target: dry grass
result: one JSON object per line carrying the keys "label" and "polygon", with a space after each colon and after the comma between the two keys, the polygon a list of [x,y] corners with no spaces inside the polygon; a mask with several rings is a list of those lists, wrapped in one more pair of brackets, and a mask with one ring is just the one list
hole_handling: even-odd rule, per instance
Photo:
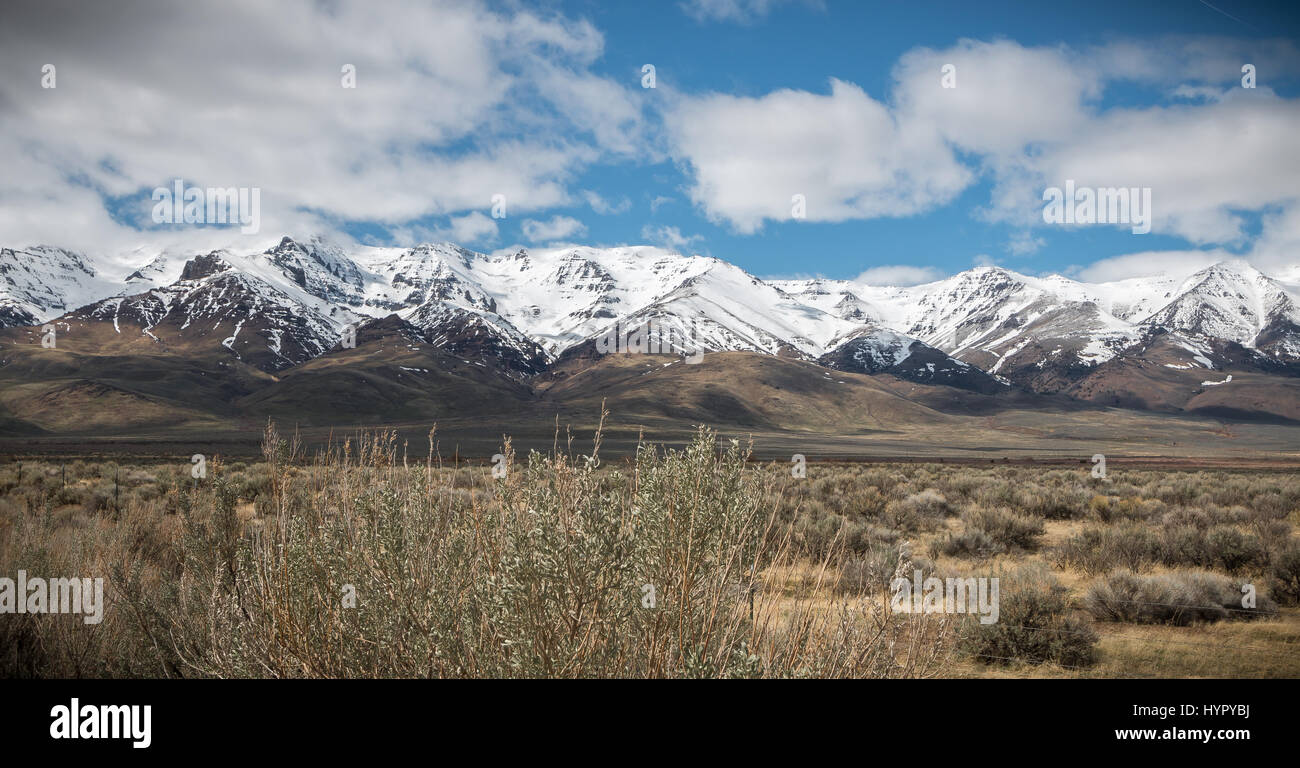
{"label": "dry grass", "polygon": [[[260,463],[209,461],[208,477],[196,484],[186,461],[154,465],[10,463],[0,468],[0,572],[106,577],[109,601],[104,623],[89,628],[77,616],[0,616],[0,673],[6,676],[553,677],[1299,676],[1300,672],[1300,557],[1292,527],[1300,522],[1300,481],[1292,473],[1128,469],[1100,482],[1081,469],[930,464],[809,465],[806,479],[792,477],[788,465],[763,465],[704,431],[681,452],[643,448],[633,460],[598,465],[599,445],[579,451],[572,442],[514,461],[506,479],[493,478],[490,467],[410,461],[392,434],[370,435],[308,458],[271,430]],[[1193,621],[1183,626],[1091,620],[1086,595],[1124,566],[1151,580],[1192,567],[1253,585],[1279,612],[1255,621]],[[1004,611],[995,635],[960,617],[891,614],[888,582],[917,570],[940,577],[1002,576]],[[344,584],[356,589],[356,608],[343,605]],[[645,605],[645,584],[655,586],[655,608]]]}

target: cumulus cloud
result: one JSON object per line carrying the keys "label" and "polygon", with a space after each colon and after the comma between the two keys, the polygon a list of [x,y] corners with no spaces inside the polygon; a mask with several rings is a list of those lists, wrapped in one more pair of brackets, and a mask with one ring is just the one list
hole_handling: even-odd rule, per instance
{"label": "cumulus cloud", "polygon": [[1234,257],[1228,252],[1214,248],[1214,250],[1187,250],[1147,251],[1102,259],[1084,267],[1068,270],[1072,277],[1089,282],[1112,282],[1131,278],[1164,275],[1176,278],[1183,278],[1213,264]]}
{"label": "cumulus cloud", "polygon": [[[628,88],[593,74],[589,67],[603,53],[603,37],[590,23],[548,13],[492,10],[482,0],[396,1],[378,6],[356,0],[180,4],[161,11],[153,3],[82,4],[65,0],[15,1],[0,6],[0,68],[12,75],[0,80],[0,160],[8,172],[0,180],[0,241],[13,245],[53,239],[68,245],[68,232],[101,248],[130,245],[143,237],[132,225],[148,218],[150,190],[179,178],[195,186],[254,187],[261,189],[262,231],[269,234],[340,222],[376,222],[391,228],[414,226],[422,218],[457,215],[453,228],[482,238],[490,234],[479,217],[465,218],[470,211],[488,211],[493,195],[505,195],[511,211],[529,212],[570,202],[570,178],[595,161],[627,156],[642,129],[639,101]],[[42,64],[56,66],[57,88],[39,88]],[[231,237],[235,231],[190,232],[190,238]],[[344,65],[355,67],[355,88],[344,88]],[[148,235],[164,239],[179,234],[166,230]]]}
{"label": "cumulus cloud", "polygon": [[451,240],[461,244],[478,244],[492,242],[497,239],[499,232],[498,226],[496,221],[479,211],[474,211],[464,216],[451,218],[448,232]]}
{"label": "cumulus cloud", "polygon": [[1300,251],[1300,204],[1293,204],[1262,216],[1260,234],[1247,250],[1239,252],[1216,248],[1140,252],[1102,259],[1085,266],[1073,268],[1070,273],[1082,279],[1099,282],[1154,275],[1185,277],[1212,264],[1226,260],[1243,258],[1267,274],[1276,276],[1281,274],[1300,275],[1297,269]]}
{"label": "cumulus cloud", "polygon": [[832,80],[829,95],[782,89],[757,99],[720,94],[683,99],[666,121],[678,154],[688,163],[694,176],[689,196],[712,220],[729,222],[738,232],[755,233],[766,220],[794,219],[794,195],[803,195],[808,221],[832,221],[912,214],[950,201],[971,180],[971,172],[959,163],[935,130],[902,130],[887,107],[850,82]]}
{"label": "cumulus cloud", "polygon": [[587,230],[586,226],[579,221],[571,217],[558,215],[548,220],[542,221],[529,219],[522,222],[521,229],[526,239],[532,242],[551,242],[571,237],[584,235]]}
{"label": "cumulus cloud", "polygon": [[933,267],[908,265],[882,265],[867,269],[856,278],[857,282],[875,286],[910,286],[934,281],[942,279],[945,275],[942,271]]}
{"label": "cumulus cloud", "polygon": [[1060,186],[1069,178],[1078,186],[1152,188],[1153,232],[1179,235],[1196,244],[1232,243],[1243,238],[1243,220],[1236,212],[1281,204],[1296,197],[1295,179],[1300,177],[1300,149],[1293,138],[1300,127],[1300,102],[1289,102],[1265,93],[1240,90],[1219,103],[1116,110],[1093,120],[1089,131],[1043,152],[1032,165],[1041,184]]}
{"label": "cumulus cloud", "polygon": [[1265,215],[1262,220],[1261,232],[1249,255],[1250,260],[1265,270],[1286,266],[1294,267],[1300,264],[1300,202]]}
{"label": "cumulus cloud", "polygon": [[[1300,75],[1300,55],[1289,41],[1236,41],[1219,38],[1164,38],[1148,43],[1119,42],[1077,50],[1062,46],[1024,46],[1016,42],[963,40],[946,49],[917,48],[903,55],[894,69],[891,98],[877,101],[851,82],[833,81],[829,94],[782,89],[756,98],[713,94],[681,97],[666,122],[673,154],[690,170],[692,199],[710,218],[743,233],[755,233],[765,222],[791,219],[791,195],[805,194],[809,221],[836,221],[908,215],[945,206],[979,177],[991,181],[991,195],[974,214],[987,221],[1011,223],[1019,229],[1007,246],[1014,255],[1034,252],[1043,242],[1032,230],[1043,227],[1043,190],[1049,187],[1135,187],[1152,189],[1154,233],[1179,236],[1196,245],[1240,245],[1248,232],[1242,214],[1289,206],[1297,197],[1293,180],[1300,177],[1300,100],[1282,98],[1267,87],[1240,88],[1242,61],[1263,62],[1275,77]],[[1172,100],[1103,108],[1101,97],[1120,80],[1164,87]],[[944,88],[944,68],[951,64],[956,87]]]}
{"label": "cumulus cloud", "polygon": [[[963,40],[949,49],[916,48],[901,57],[893,72],[895,109],[900,123],[937,132],[945,141],[962,149],[984,155],[1019,154],[1029,143],[1071,136],[1089,117],[1087,102],[1101,94],[1102,79],[1099,73],[1083,67],[1065,50],[1055,47],[1028,48],[1012,41],[989,42]],[[943,87],[942,74],[945,66],[952,65],[955,87]]]}
{"label": "cumulus cloud", "polygon": [[[1300,153],[1291,137],[1300,126],[1300,102],[1279,99],[1269,88],[1242,89],[1239,82],[1242,61],[1267,61],[1275,74],[1296,74],[1300,61],[1293,44],[1281,41],[1248,42],[1211,38],[1167,38],[1142,45],[1122,41],[1081,51],[1060,47],[1029,48],[1010,41],[989,43],[966,40],[944,51],[920,49],[905,54],[895,72],[899,120],[904,124],[936,125],[950,144],[977,155],[995,184],[985,217],[1026,226],[1042,226],[1042,191],[1073,181],[1076,187],[1150,187],[1153,199],[1153,232],[1179,236],[1197,244],[1231,243],[1243,237],[1243,222],[1236,212],[1285,203],[1295,195],[1293,181],[1300,168]],[[1102,109],[1097,100],[1114,80],[1129,80],[1161,85],[1177,82],[1184,85],[1172,89],[1179,101]],[[938,73],[946,62],[955,65],[957,88],[940,88]]]}

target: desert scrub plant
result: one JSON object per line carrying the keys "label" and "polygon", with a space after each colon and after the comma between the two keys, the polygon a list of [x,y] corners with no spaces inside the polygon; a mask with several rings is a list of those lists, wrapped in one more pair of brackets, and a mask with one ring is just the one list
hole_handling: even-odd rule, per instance
{"label": "desert scrub plant", "polygon": [[1209,562],[1195,563],[1202,566],[1217,566],[1228,572],[1237,572],[1266,566],[1268,558],[1267,550],[1261,540],[1253,534],[1245,533],[1233,527],[1222,525],[1209,529],[1206,533],[1206,541]]}
{"label": "desert scrub plant", "polygon": [[1211,568],[1232,573],[1263,572],[1269,564],[1269,552],[1258,536],[1227,525],[1216,525],[1206,528],[1185,524],[1170,525],[1157,532],[1142,523],[1128,522],[1109,526],[1096,526],[1085,529],[1060,544],[1054,553],[1058,564],[1076,567],[1088,573],[1098,574],[1121,568],[1142,572],[1159,563],[1172,568],[1183,567]]}
{"label": "desert scrub plant", "polygon": [[1144,501],[1133,497],[1125,498],[1115,494],[1119,489],[1112,488],[1110,495],[1096,494],[1088,501],[1087,510],[1091,516],[1104,523],[1112,523],[1124,520],[1142,520],[1157,514],[1163,507],[1163,503],[1156,499]]}
{"label": "desert scrub plant", "polygon": [[976,507],[967,510],[962,517],[964,525],[968,531],[977,530],[985,533],[996,543],[1006,549],[1014,549],[1029,550],[1037,547],[1037,538],[1043,534],[1045,527],[1042,519],[1014,513],[1010,509],[1000,508],[995,509]]}
{"label": "desert scrub plant", "polygon": [[517,522],[506,530],[501,558],[485,598],[495,628],[511,651],[513,671],[526,676],[649,675],[732,676],[740,644],[748,639],[748,601],[763,563],[759,556],[771,522],[760,511],[758,490],[745,480],[747,454],[735,440],[719,454],[714,436],[704,432],[686,450],[660,453],[651,446],[640,447],[628,487],[601,493],[590,461],[532,455],[524,472],[501,488],[503,514]]}
{"label": "desert scrub plant", "polygon": [[962,643],[965,650],[975,659],[989,664],[1004,664],[1018,660],[1036,664],[1049,662],[1069,667],[1089,666],[1095,661],[1098,636],[1087,621],[1070,609],[1067,589],[1059,583],[1054,575],[1040,564],[1028,564],[1000,577],[999,617],[995,623],[982,624],[976,619],[968,619]]}
{"label": "desert scrub plant", "polygon": [[1018,498],[1018,508],[1029,514],[1048,519],[1065,520],[1081,518],[1087,514],[1088,502],[1092,495],[1090,490],[1077,484],[1069,487],[1052,487],[1041,490],[1037,493],[1021,493]]}
{"label": "desert scrub plant", "polygon": [[1164,528],[1160,535],[1160,561],[1170,567],[1187,566],[1216,569],[1232,573],[1253,571],[1260,572],[1267,567],[1269,556],[1268,550],[1257,535],[1243,532],[1232,526],[1224,525],[1214,525],[1205,530],[1184,524]]}
{"label": "desert scrub plant", "polygon": [[1161,541],[1159,536],[1146,525],[1131,522],[1112,526],[1093,526],[1085,529],[1061,542],[1053,553],[1056,563],[1063,567],[1073,567],[1088,573],[1104,573],[1119,567],[1123,567],[1136,571],[1146,570],[1161,560]]}
{"label": "desert scrub plant", "polygon": [[218,474],[210,486],[187,490],[174,569],[151,581],[124,558],[116,578],[154,665],[169,675],[232,677],[736,677],[932,675],[953,644],[943,622],[903,621],[865,599],[860,610],[848,611],[848,597],[826,602],[839,574],[823,566],[809,587],[788,591],[779,574],[790,570],[792,533],[763,502],[767,490],[762,469],[747,466],[748,451],[702,430],[684,451],[641,447],[628,468],[599,468],[599,436],[590,457],[533,453],[518,467],[508,441],[503,450],[510,471],[499,481],[486,472],[402,466],[389,436],[349,442],[290,472],[295,450],[267,449],[270,483],[262,513],[241,526],[233,510],[239,494],[235,480]]}
{"label": "desert scrub plant", "polygon": [[1122,496],[1126,489],[1122,487],[1111,487],[1109,495],[1093,495],[1087,505],[1087,512],[1102,523],[1112,523],[1123,521],[1149,520],[1161,514],[1165,508],[1165,504],[1159,499],[1144,499],[1134,495]]}
{"label": "desert scrub plant", "polygon": [[1007,548],[982,529],[969,528],[958,534],[947,533],[942,539],[936,539],[931,542],[929,551],[934,558],[943,555],[955,557],[986,558],[995,556],[1005,552]]}
{"label": "desert scrub plant", "polygon": [[926,489],[919,492],[911,494],[900,500],[891,501],[886,504],[882,517],[883,522],[890,527],[906,531],[924,531],[937,529],[947,517],[955,512],[942,494],[933,489]]}
{"label": "desert scrub plant", "polygon": [[[468,581],[483,578],[482,559],[465,538],[474,536],[473,511],[439,505],[422,471],[401,479],[368,463],[376,460],[367,446],[358,457],[346,449],[318,460],[312,479],[321,489],[315,505],[297,510],[269,496],[259,527],[240,530],[234,510],[238,492],[232,482],[217,477],[210,492],[181,492],[193,498],[183,516],[177,575],[149,588],[124,562],[117,577],[130,610],[152,642],[168,675],[188,677],[358,677],[471,675],[482,670],[465,661],[492,650],[480,644],[482,619],[466,596],[474,590]],[[287,455],[273,447],[280,490],[288,493]]]}
{"label": "desert scrub plant", "polygon": [[[129,547],[123,526],[67,524],[45,509],[34,509],[31,513],[14,511],[0,543],[0,573],[13,577],[21,569],[33,577],[104,579],[100,623],[87,625],[81,613],[0,615],[0,677],[57,677],[66,678],[147,676],[159,672],[150,655],[143,652],[146,642],[126,614],[116,610],[110,563],[123,556]],[[147,567],[141,557],[141,568]]]}
{"label": "desert scrub plant", "polygon": [[1097,620],[1119,622],[1183,625],[1232,619],[1243,620],[1276,615],[1276,606],[1266,596],[1257,595],[1254,608],[1243,607],[1244,582],[1218,574],[1199,571],[1181,571],[1150,575],[1139,575],[1122,568],[1097,580],[1087,589],[1084,599],[1085,608]]}
{"label": "desert scrub plant", "polygon": [[1271,591],[1278,601],[1286,605],[1293,605],[1300,604],[1300,545],[1292,543],[1280,550],[1274,558],[1271,568]]}
{"label": "desert scrub plant", "polygon": [[90,489],[79,485],[68,485],[68,486],[55,488],[51,495],[51,499],[55,505],[82,505],[92,495]]}
{"label": "desert scrub plant", "polygon": [[934,563],[928,559],[912,555],[910,543],[905,541],[874,541],[864,552],[845,555],[839,567],[839,579],[836,584],[838,593],[869,594],[886,590],[901,564],[911,562],[913,567],[928,577],[934,570]]}

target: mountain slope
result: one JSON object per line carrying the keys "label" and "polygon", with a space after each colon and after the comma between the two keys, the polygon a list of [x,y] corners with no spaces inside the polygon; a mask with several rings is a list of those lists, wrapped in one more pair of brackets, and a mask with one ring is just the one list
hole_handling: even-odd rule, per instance
{"label": "mountain slope", "polygon": [[[396,321],[425,353],[488,373],[480,384],[495,392],[562,390],[604,363],[609,339],[648,339],[654,351],[685,355],[743,352],[814,364],[824,378],[845,371],[997,397],[1009,392],[1067,396],[1081,402],[1168,411],[1229,407],[1224,385],[1201,385],[1227,376],[1255,390],[1244,409],[1268,418],[1289,418],[1287,381],[1300,374],[1300,300],[1291,267],[1270,278],[1243,261],[1224,261],[1182,280],[1158,276],[1091,285],[1061,276],[1032,277],[996,267],[980,267],[916,287],[879,286],[853,280],[764,280],[720,259],[681,255],[649,246],[598,248],[573,246],[483,254],[445,242],[402,248],[338,245],[322,238],[284,239],[263,250],[184,254],[139,248],[124,254],[86,255],[51,247],[0,250],[0,326],[21,332],[4,336],[13,344],[40,344],[28,328],[53,321],[63,343],[92,338],[100,348],[75,354],[117,354],[144,373],[193,361],[195,369],[265,374],[331,402],[324,384],[308,386],[299,376],[326,376],[347,391],[355,385],[325,360],[366,360],[348,342],[355,330]],[[224,394],[218,409],[291,407],[291,399],[248,384]],[[12,355],[29,374],[70,386],[75,377],[25,348]],[[115,378],[86,377],[86,381],[179,403],[179,394],[133,388]],[[410,382],[375,369],[366,374],[371,384],[400,393]],[[374,413],[405,414],[395,393]],[[25,400],[4,416],[18,424],[33,405]],[[978,403],[952,393],[916,401]],[[719,400],[720,412],[748,413],[746,404],[727,406]],[[1264,391],[1276,380],[1277,398]],[[446,381],[434,388],[461,391]]]}
{"label": "mountain slope", "polygon": [[956,359],[918,340],[888,330],[874,329],[850,339],[817,360],[820,364],[837,370],[868,374],[886,373],[911,381],[927,384],[948,386],[988,394],[1004,391],[1008,386],[974,366]]}
{"label": "mountain slope", "polygon": [[224,352],[268,372],[295,366],[321,354],[333,344],[336,334],[331,321],[255,276],[238,270],[219,251],[186,262],[179,282],[138,295],[103,300],[59,318],[64,323],[111,322],[116,333],[137,331],[173,353],[181,352],[198,356],[210,356]]}
{"label": "mountain slope", "polygon": [[426,421],[489,414],[500,416],[522,412],[534,398],[528,387],[479,362],[466,361],[425,339],[423,330],[394,315],[367,323],[357,330],[356,347],[339,347],[277,377],[275,381],[238,401],[240,411],[260,418],[286,419],[303,425],[366,424]]}

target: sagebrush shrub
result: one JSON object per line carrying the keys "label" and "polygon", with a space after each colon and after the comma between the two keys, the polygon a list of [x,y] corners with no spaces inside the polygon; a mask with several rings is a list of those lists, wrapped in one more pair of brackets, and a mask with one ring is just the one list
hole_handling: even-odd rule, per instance
{"label": "sagebrush shrub", "polygon": [[[125,575],[127,598],[144,632],[160,641],[161,665],[171,674],[190,676],[621,677],[883,676],[927,674],[946,651],[941,622],[908,621],[874,609],[846,615],[797,602],[792,616],[781,591],[767,588],[768,568],[783,569],[791,532],[778,530],[759,471],[747,466],[747,451],[734,441],[720,448],[713,434],[702,430],[686,449],[662,451],[643,445],[629,469],[599,470],[596,458],[533,454],[499,481],[470,475],[468,487],[447,487],[430,468],[401,468],[386,437],[324,461],[312,476],[321,486],[313,496],[277,450],[269,450],[269,487],[257,500],[271,512],[255,528],[241,527],[234,512],[239,484],[220,476],[183,517],[179,564],[181,575],[153,594]],[[900,661],[889,649],[927,636],[934,646]],[[836,588],[840,573],[833,570],[810,586]],[[842,535],[830,551],[844,553]]]}
{"label": "sagebrush shrub", "polygon": [[1243,620],[1276,614],[1273,602],[1263,595],[1256,595],[1255,608],[1248,608],[1243,605],[1243,582],[1218,574],[1196,571],[1183,571],[1143,576],[1127,570],[1119,570],[1099,579],[1090,586],[1084,598],[1085,608],[1098,620],[1121,622],[1183,625],[1232,619]]}
{"label": "sagebrush shrub", "polygon": [[1196,563],[1205,566],[1217,566],[1229,572],[1238,572],[1243,570],[1265,566],[1267,562],[1267,550],[1258,537],[1228,526],[1220,525],[1209,529],[1206,533],[1207,552],[1210,562]]}
{"label": "sagebrush shrub", "polygon": [[912,555],[906,542],[891,542],[879,541],[874,543],[863,553],[846,557],[840,567],[837,588],[841,593],[862,594],[878,593],[886,590],[902,564],[910,562],[914,568],[927,575],[933,572],[934,564],[927,559]]}
{"label": "sagebrush shrub", "polygon": [[989,533],[977,528],[970,528],[958,534],[948,534],[942,539],[937,539],[932,543],[931,551],[936,557],[940,554],[951,556],[962,556],[978,558],[986,558],[1001,554],[1006,551],[1006,545],[994,539]]}
{"label": "sagebrush shrub", "polygon": [[968,531],[974,530],[983,531],[996,543],[1007,549],[1034,549],[1037,538],[1043,534],[1045,528],[1043,519],[1013,512],[1009,509],[1001,508],[993,509],[976,507],[963,514],[963,521]]}
{"label": "sagebrush shrub", "polygon": [[[686,451],[645,450],[614,469],[564,451],[524,458],[500,481],[482,464],[407,462],[405,449],[388,433],[347,440],[312,460],[270,431],[262,460],[226,464],[211,456],[207,481],[195,483],[184,457],[133,468],[110,461],[0,464],[0,573],[47,571],[109,577],[106,619],[91,631],[76,617],[0,618],[0,675],[91,676],[905,676],[934,675],[954,644],[945,616],[896,616],[878,611],[889,570],[933,572],[934,564],[910,555],[908,542],[920,539],[933,555],[1019,559],[1041,539],[1043,519],[1091,519],[1050,554],[1058,564],[1101,576],[1113,608],[1125,594],[1180,599],[1229,611],[1240,579],[1259,578],[1278,602],[1300,602],[1300,556],[1290,531],[1300,504],[1300,480],[1288,473],[1116,470],[1107,483],[1089,478],[1087,468],[1052,469],[999,465],[809,463],[806,478],[792,477],[788,463],[746,463],[744,450],[703,432]],[[994,656],[1039,659],[1083,658],[1070,639],[1089,635],[1084,612],[1071,613],[1062,593],[1038,586],[1017,599],[1006,585]],[[1224,570],[1170,585],[1144,575],[1161,568]],[[1127,620],[1184,622],[1186,615],[1116,614]],[[957,510],[965,510],[959,534],[945,532]],[[1119,567],[1139,572],[1128,581],[1108,576]],[[655,608],[644,607],[646,585],[654,587]]]}
{"label": "sagebrush shrub", "polygon": [[1279,602],[1288,605],[1300,604],[1300,545],[1292,543],[1284,548],[1276,557],[1272,567],[1272,592]]}
{"label": "sagebrush shrub", "polygon": [[883,515],[883,522],[891,527],[907,531],[933,530],[941,525],[944,518],[953,513],[953,509],[941,493],[933,489],[926,489],[917,493],[911,494],[902,499],[887,503]]}
{"label": "sagebrush shrub", "polygon": [[1055,556],[1057,562],[1064,566],[1077,568],[1088,573],[1101,573],[1120,567],[1138,571],[1145,570],[1161,560],[1161,542],[1159,536],[1147,526],[1134,523],[1125,523],[1114,526],[1095,526],[1087,528],[1068,538],[1056,547]]}
{"label": "sagebrush shrub", "polygon": [[989,664],[1005,664],[1015,660],[1043,663],[1049,662],[1072,667],[1088,666],[1095,661],[1098,636],[1086,620],[1075,613],[1068,605],[1068,592],[1047,569],[1038,565],[1027,565],[1000,577],[1000,608],[998,620],[991,624],[981,624],[976,620],[967,621],[968,632],[963,639],[964,648],[976,659]]}

